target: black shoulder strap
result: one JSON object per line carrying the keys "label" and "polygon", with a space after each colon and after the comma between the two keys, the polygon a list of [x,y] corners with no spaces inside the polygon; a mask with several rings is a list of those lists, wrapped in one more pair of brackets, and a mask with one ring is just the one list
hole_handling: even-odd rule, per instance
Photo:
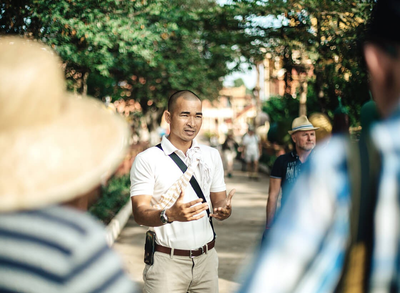
{"label": "black shoulder strap", "polygon": [[[203,200],[203,203],[207,202],[205,197],[195,177],[193,175],[191,179],[190,178],[190,183],[195,192],[196,192],[197,196]],[[187,170],[187,166],[186,165],[179,157],[175,152],[174,152],[169,155],[172,160],[176,163],[183,173]],[[206,211],[210,221],[210,224],[213,230],[214,235],[216,235],[214,229],[212,221],[212,219],[210,216],[210,211],[208,208]],[[157,147],[161,150],[163,150],[161,144],[159,144],[155,146]]]}

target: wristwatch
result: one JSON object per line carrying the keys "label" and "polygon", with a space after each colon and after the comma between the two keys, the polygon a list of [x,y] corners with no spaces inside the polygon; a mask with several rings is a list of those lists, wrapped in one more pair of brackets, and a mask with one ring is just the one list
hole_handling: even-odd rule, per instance
{"label": "wristwatch", "polygon": [[160,215],[160,219],[163,224],[172,223],[170,222],[169,222],[166,214],[166,210],[165,209],[161,211]]}

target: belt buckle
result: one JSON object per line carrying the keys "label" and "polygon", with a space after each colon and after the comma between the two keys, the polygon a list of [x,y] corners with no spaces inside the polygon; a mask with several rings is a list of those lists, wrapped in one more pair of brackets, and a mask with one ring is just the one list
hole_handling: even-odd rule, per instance
{"label": "belt buckle", "polygon": [[193,251],[197,251],[201,250],[201,254],[200,255],[204,253],[204,247],[203,246],[195,250],[189,250],[189,256],[190,258],[194,258],[193,254],[192,253]]}

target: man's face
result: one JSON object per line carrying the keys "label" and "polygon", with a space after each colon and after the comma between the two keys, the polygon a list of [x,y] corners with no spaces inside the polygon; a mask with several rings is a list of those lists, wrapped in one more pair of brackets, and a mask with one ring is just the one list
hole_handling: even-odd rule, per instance
{"label": "man's face", "polygon": [[170,134],[169,136],[170,140],[179,140],[184,142],[188,142],[193,140],[196,136],[201,128],[202,122],[202,105],[200,100],[196,99],[190,99],[188,100],[181,97],[177,99],[176,104],[171,112],[166,111],[166,119],[170,126]]}
{"label": "man's face", "polygon": [[315,147],[316,141],[315,131],[313,130],[309,130],[311,131],[298,131],[293,134],[292,133],[292,138],[296,145],[296,147],[302,150],[306,151],[310,151]]}

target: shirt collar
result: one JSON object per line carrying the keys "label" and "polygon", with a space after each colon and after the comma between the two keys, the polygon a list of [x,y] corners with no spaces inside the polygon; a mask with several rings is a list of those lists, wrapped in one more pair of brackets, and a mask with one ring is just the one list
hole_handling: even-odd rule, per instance
{"label": "shirt collar", "polygon": [[298,159],[299,158],[297,154],[295,147],[291,152],[292,153],[290,153],[292,157]]}
{"label": "shirt collar", "polygon": [[[297,160],[299,160],[300,162],[301,164],[301,162],[297,153],[295,148],[293,148],[295,149],[290,152],[291,156]],[[309,155],[310,156],[308,156],[306,161],[307,161],[309,160],[311,155],[312,155],[313,151],[312,149],[310,153]]]}
{"label": "shirt collar", "polygon": [[[170,141],[167,137],[168,136],[163,136],[162,138],[161,145],[165,154],[168,156],[173,153],[179,151]],[[195,148],[199,148],[199,146],[198,142],[194,139],[192,142],[192,147],[191,145],[190,149]]]}

